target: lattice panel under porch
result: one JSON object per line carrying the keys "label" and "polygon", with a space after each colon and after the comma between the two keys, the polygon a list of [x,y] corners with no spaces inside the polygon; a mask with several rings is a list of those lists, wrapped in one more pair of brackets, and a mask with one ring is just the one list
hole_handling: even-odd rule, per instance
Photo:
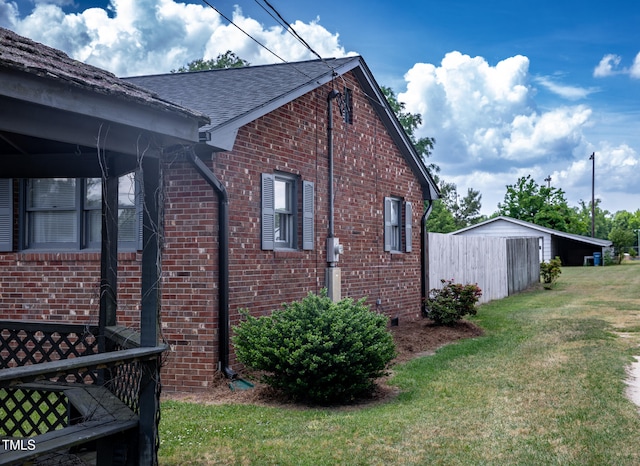
{"label": "lattice panel under porch", "polygon": [[28,389],[18,389],[2,388],[0,392],[0,433],[0,437],[30,437],[66,427],[69,421],[69,404],[65,395],[61,392],[54,391],[44,392]]}

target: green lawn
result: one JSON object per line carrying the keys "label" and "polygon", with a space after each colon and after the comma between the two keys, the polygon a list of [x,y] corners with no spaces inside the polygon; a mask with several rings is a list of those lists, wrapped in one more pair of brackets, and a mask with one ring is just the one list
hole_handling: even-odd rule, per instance
{"label": "green lawn", "polygon": [[640,413],[625,396],[625,368],[640,351],[640,263],[631,265],[564,269],[555,289],[529,292],[481,306],[475,321],[486,330],[485,336],[444,347],[434,356],[423,357],[394,368],[393,383],[403,391],[396,399],[383,405],[345,409],[271,408],[246,405],[202,405],[170,401],[162,403],[160,464],[166,465],[211,465],[218,464],[261,465],[504,465],[508,464],[535,465],[640,465]]}

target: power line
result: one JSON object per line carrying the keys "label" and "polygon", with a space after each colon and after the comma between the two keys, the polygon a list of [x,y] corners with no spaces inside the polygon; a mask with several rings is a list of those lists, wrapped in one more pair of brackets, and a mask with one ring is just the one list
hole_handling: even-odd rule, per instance
{"label": "power line", "polygon": [[[260,4],[258,0],[255,0],[257,4],[263,8],[276,22],[282,26],[291,34],[306,48],[331,70],[332,74],[332,78],[339,76],[345,87],[348,86],[343,76],[338,74],[333,66],[332,66],[313,49],[295,30],[283,17],[271,3],[267,0],[263,0],[268,7],[273,11],[277,18],[267,10],[265,6]],[[258,45],[270,53],[284,63],[290,66],[299,73],[311,80],[315,79],[299,69],[292,63],[281,57],[269,48],[236,24],[232,20],[213,5],[207,0],[202,0],[202,2],[218,13],[223,18],[229,23],[235,27]],[[364,95],[374,104],[384,107],[383,103],[379,102],[377,98],[368,94],[362,90]]]}
{"label": "power line", "polygon": [[[278,11],[268,0],[262,0],[273,13],[277,16],[277,18],[266,9],[258,0],[253,0],[261,7],[277,22],[281,25],[308,50],[314,55],[331,70],[334,77],[339,75],[335,72],[335,68],[328,63],[323,57],[310,46],[306,40],[299,35],[290,22],[286,21],[282,15]],[[344,81],[344,77],[340,76],[345,86],[346,86],[346,82]]]}
{"label": "power line", "polygon": [[291,24],[283,18],[283,17],[273,5],[267,0],[263,0],[267,6],[277,17],[277,18],[266,9],[258,0],[254,0],[257,4],[263,8],[272,18],[278,22],[295,38],[308,50],[313,54],[323,61],[325,61],[295,30]]}
{"label": "power line", "polygon": [[[229,18],[214,6],[210,2],[206,0],[201,1],[215,11],[223,18],[229,23],[235,27],[253,41],[258,45],[266,50],[284,63],[288,63],[288,62],[266,46],[256,39],[243,29],[235,23]],[[310,77],[298,70],[300,72],[304,75],[311,79]]]}
{"label": "power line", "polygon": [[[310,76],[277,54],[265,45],[251,35],[235,23],[207,0],[202,0],[202,2],[218,13],[223,18],[229,23],[235,27],[258,45],[270,53],[284,63],[292,67],[296,71],[310,80],[314,80],[313,76]],[[332,78],[338,75],[335,70],[335,68],[328,64],[316,51],[312,49],[306,41],[300,36],[295,31],[290,25],[286,25],[286,21],[269,2],[265,1],[265,2],[275,13],[285,25],[286,30],[291,32],[297,40],[320,59],[332,72]],[[281,23],[269,13],[280,25]],[[341,75],[341,78],[344,82],[344,78]],[[263,9],[268,12],[261,4]]]}

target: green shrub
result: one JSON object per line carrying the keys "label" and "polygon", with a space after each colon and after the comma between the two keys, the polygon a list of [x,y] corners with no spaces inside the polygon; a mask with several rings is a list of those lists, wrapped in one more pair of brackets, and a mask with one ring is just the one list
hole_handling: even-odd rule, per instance
{"label": "green shrub", "polygon": [[550,288],[555,282],[558,278],[561,273],[561,259],[557,256],[548,262],[542,262],[540,265],[540,272],[541,278],[546,288]]}
{"label": "green shrub", "polygon": [[435,288],[430,291],[425,303],[425,316],[431,319],[438,325],[452,325],[460,320],[466,315],[475,315],[477,311],[475,306],[477,302],[482,295],[481,289],[475,284],[469,284],[465,285],[454,283],[454,281],[441,279],[442,288]]}
{"label": "green shrub", "polygon": [[302,300],[283,305],[283,309],[275,311],[270,316],[254,317],[247,314],[245,320],[235,327],[233,341],[239,361],[251,368],[265,372],[264,381],[295,399],[318,403],[348,402],[369,392],[374,386],[374,379],[384,375],[386,366],[395,356],[395,346],[391,335],[387,328],[387,317],[373,312],[364,304],[364,299],[355,302],[351,299],[344,299],[335,304],[323,291],[320,295],[310,294]]}

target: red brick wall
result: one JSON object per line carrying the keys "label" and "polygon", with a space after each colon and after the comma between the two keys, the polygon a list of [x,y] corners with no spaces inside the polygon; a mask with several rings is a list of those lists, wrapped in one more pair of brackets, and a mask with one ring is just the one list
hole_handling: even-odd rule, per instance
{"label": "red brick wall", "polygon": [[[240,321],[240,309],[246,308],[256,315],[268,313],[287,302],[304,297],[309,292],[317,292],[323,287],[326,264],[325,241],[328,229],[327,96],[331,87],[326,85],[241,128],[233,151],[217,154],[207,163],[230,192],[230,310],[232,326]],[[342,295],[356,298],[367,297],[372,307],[392,317],[416,315],[420,309],[420,261],[419,228],[423,205],[420,186],[352,76],[345,76],[347,84],[354,92],[354,124],[346,125],[334,104],[334,124],[335,234],[345,248],[338,265],[342,270]],[[164,390],[200,390],[212,384],[218,361],[218,262],[217,197],[213,190],[186,161],[176,158],[165,163],[165,206],[162,299],[162,334],[171,347],[163,373]],[[33,253],[0,254],[0,310],[4,318],[40,318],[97,323],[98,304],[99,254],[93,253],[38,254]],[[260,225],[261,191],[260,174],[282,171],[315,183],[315,249],[311,251],[261,251]],[[383,252],[383,202],[385,196],[397,196],[413,203],[413,252],[401,254]],[[136,328],[139,318],[139,253],[119,254],[119,322]]]}
{"label": "red brick wall", "polygon": [[[26,319],[36,320],[67,321],[77,323],[98,324],[100,269],[100,254],[92,252],[19,252],[17,253],[0,253],[0,314],[3,319],[13,320]],[[139,311],[139,279],[140,273],[139,254],[132,252],[119,254],[119,277],[121,281],[119,292],[119,305],[121,312],[121,320],[134,327],[138,319],[134,317]]]}

